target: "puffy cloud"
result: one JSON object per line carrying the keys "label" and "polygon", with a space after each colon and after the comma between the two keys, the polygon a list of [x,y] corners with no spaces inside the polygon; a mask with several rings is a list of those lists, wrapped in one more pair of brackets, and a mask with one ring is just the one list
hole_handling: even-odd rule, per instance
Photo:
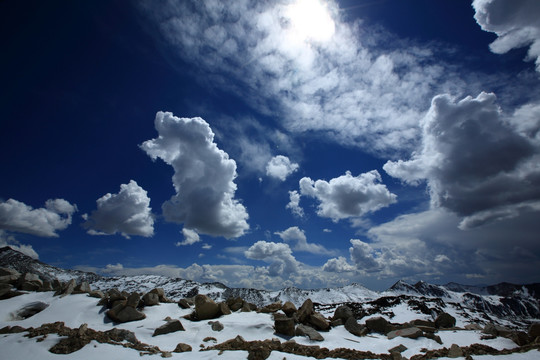
{"label": "puffy cloud", "polygon": [[316,254],[331,254],[332,252],[328,250],[323,246],[318,244],[308,243],[304,231],[300,229],[296,226],[287,229],[281,232],[275,232],[283,241],[294,244],[293,250],[298,251],[302,251],[311,253]]}
{"label": "puffy cloud", "polygon": [[374,256],[374,249],[367,243],[357,239],[351,239],[350,242],[352,246],[349,250],[351,259],[358,269],[368,272],[379,270],[380,265]]}
{"label": "puffy cloud", "polygon": [[200,237],[199,236],[196,231],[190,229],[184,228],[183,227],[182,232],[182,233],[184,237],[184,241],[176,243],[176,246],[192,245],[193,244],[201,241]]}
{"label": "puffy cloud", "polygon": [[16,240],[14,236],[7,234],[6,231],[0,229],[0,247],[4,247],[7,246],[28,256],[37,260],[39,257],[38,253],[33,249],[32,245],[24,244],[20,244],[20,242]]}
{"label": "puffy cloud", "polygon": [[387,173],[411,184],[417,184],[425,180],[429,188],[432,206],[446,208],[463,217],[459,227],[467,229],[500,219],[516,216],[521,211],[528,209],[537,209],[540,204],[540,170],[538,153],[540,142],[519,133],[511,126],[516,120],[506,119],[497,105],[495,95],[482,93],[475,98],[467,97],[457,102],[448,95],[440,95],[433,99],[431,108],[422,122],[423,137],[421,150],[413,154],[409,161],[389,161],[383,167]]}
{"label": "puffy cloud", "polygon": [[529,46],[528,56],[528,60],[536,60],[536,70],[540,72],[540,3],[536,0],[520,0],[516,1],[496,0],[474,0],[472,4],[475,10],[474,17],[483,30],[497,34],[498,38],[489,45],[492,52],[499,54],[503,54],[515,48]]}
{"label": "puffy cloud", "polygon": [[96,200],[97,205],[97,209],[92,212],[90,216],[85,216],[87,221],[82,225],[88,229],[88,233],[92,235],[111,235],[116,233],[120,233],[127,238],[131,235],[135,235],[147,237],[153,236],[154,232],[154,217],[151,211],[149,198],[146,191],[133,180],[126,184],[121,184],[120,191],[116,194],[108,193]]}
{"label": "puffy cloud", "polygon": [[268,163],[266,167],[266,175],[279,179],[281,181],[285,181],[288,176],[298,170],[299,165],[296,163],[291,163],[290,159],[285,156],[279,155],[272,158]]}
{"label": "puffy cloud", "polygon": [[300,206],[299,204],[301,195],[295,190],[291,191],[289,191],[289,196],[290,200],[288,204],[286,206],[287,209],[290,209],[293,214],[299,217],[303,217],[304,215],[304,210]]}
{"label": "puffy cloud", "polygon": [[270,263],[269,272],[270,276],[281,276],[287,278],[293,273],[297,273],[299,264],[292,254],[292,252],[288,244],[262,241],[259,241],[254,244],[244,253],[247,258],[255,260],[261,260]]}
{"label": "puffy cloud", "polygon": [[219,149],[214,141],[214,135],[208,123],[200,118],[179,118],[168,112],[158,112],[155,119],[155,127],[159,134],[158,138],[146,141],[140,147],[153,159],[160,158],[174,168],[173,183],[176,193],[171,199],[165,202],[162,207],[164,217],[168,221],[179,223],[184,223],[184,227],[197,231],[198,233],[233,238],[243,235],[249,227],[247,223],[248,215],[245,207],[234,197],[237,186],[234,182],[236,175],[236,163],[223,150]]}
{"label": "puffy cloud", "polygon": [[381,180],[380,174],[375,170],[361,174],[355,177],[348,171],[342,176],[332,179],[328,182],[324,180],[318,180],[314,181],[308,177],[304,177],[299,181],[300,191],[303,196],[307,196],[315,198],[320,202],[317,212],[319,216],[330,218],[336,222],[341,219],[360,217],[366,213],[373,212],[396,202],[397,196],[389,192],[385,185],[379,183]]}
{"label": "puffy cloud", "polygon": [[340,273],[347,272],[351,272],[356,270],[356,268],[348,263],[346,258],[341,256],[337,258],[332,258],[327,261],[322,267],[323,271],[330,272]]}
{"label": "puffy cloud", "polygon": [[[333,31],[329,41],[298,35],[297,19],[290,10],[293,5],[287,2],[234,1],[225,3],[169,0],[158,5],[152,1],[142,1],[140,8],[156,26],[168,45],[167,49],[194,66],[200,82],[236,94],[264,115],[273,115],[281,119],[286,130],[294,132],[320,131],[343,144],[359,146],[369,152],[382,153],[413,147],[418,134],[417,121],[428,106],[426,100],[441,92],[453,90],[470,84],[460,80],[451,67],[444,65],[433,49],[422,47],[397,39],[389,40],[390,35],[372,27],[366,28],[360,23],[346,23],[341,17],[337,2],[329,1],[322,10],[327,24],[334,23]],[[325,27],[318,23],[318,30]]]}
{"label": "puffy cloud", "polygon": [[13,199],[9,199],[5,202],[0,202],[0,229],[17,232],[25,233],[43,237],[58,237],[57,231],[66,229],[72,223],[72,214],[77,211],[77,206],[62,199],[50,199],[46,201],[45,208],[34,209],[30,206]]}

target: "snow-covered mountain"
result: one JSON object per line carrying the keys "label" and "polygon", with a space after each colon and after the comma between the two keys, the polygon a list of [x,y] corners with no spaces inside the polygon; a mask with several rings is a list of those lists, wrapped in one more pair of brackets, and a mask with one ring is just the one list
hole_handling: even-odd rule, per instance
{"label": "snow-covered mountain", "polygon": [[540,319],[540,284],[518,285],[503,283],[491,286],[470,286],[453,283],[438,286],[421,281],[413,285],[400,280],[387,290],[382,292],[372,291],[359,284],[353,284],[342,287],[307,290],[290,287],[276,291],[241,288],[230,288],[220,283],[200,283],[190,280],[154,275],[107,277],[81,271],[61,269],[36,260],[9,248],[0,248],[0,267],[12,268],[22,273],[28,272],[35,273],[45,280],[56,278],[65,281],[72,279],[89,282],[93,289],[106,290],[113,288],[130,292],[136,291],[144,293],[158,287],[163,288],[167,297],[173,300],[192,297],[198,294],[204,294],[216,300],[223,301],[231,297],[239,297],[260,307],[278,301],[284,302],[290,301],[299,307],[307,298],[311,299],[322,312],[331,313],[340,304],[348,304],[359,317],[378,313],[385,315],[391,320],[408,312],[427,317],[443,311],[451,313],[464,322],[488,323],[492,322],[521,327],[532,319]]}

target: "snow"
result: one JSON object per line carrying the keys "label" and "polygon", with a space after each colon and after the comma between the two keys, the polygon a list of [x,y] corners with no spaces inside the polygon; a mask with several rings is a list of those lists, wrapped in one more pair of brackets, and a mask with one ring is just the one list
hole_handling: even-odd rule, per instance
{"label": "snow", "polygon": [[[218,351],[199,351],[201,346],[206,347],[234,338],[239,334],[247,341],[277,338],[282,342],[291,338],[274,334],[272,315],[254,312],[242,313],[234,313],[217,319],[224,325],[224,330],[220,332],[212,331],[208,321],[194,322],[181,318],[192,311],[179,308],[176,303],[164,304],[143,308],[147,319],[121,324],[114,324],[105,316],[103,307],[97,306],[99,300],[83,294],[55,297],[53,292],[31,292],[22,296],[0,301],[0,328],[7,326],[38,327],[42,324],[63,321],[67,327],[76,328],[85,323],[94,330],[106,331],[116,327],[132,331],[141,342],[157,346],[164,351],[172,351],[181,342],[191,345],[193,351],[184,353],[172,353],[172,359],[247,359],[247,351],[226,351],[218,357]],[[398,337],[388,341],[386,336],[376,334],[357,338],[341,326],[322,333],[326,341],[314,342],[305,337],[293,337],[296,342],[306,345],[317,345],[331,349],[342,347],[377,353],[388,353],[389,349],[401,344],[409,348],[402,354],[408,358],[420,353],[422,348],[437,349],[455,344],[466,346],[476,343],[482,343],[497,349],[512,348],[517,347],[511,340],[500,338],[489,340],[480,340],[481,334],[477,331],[438,331],[444,345],[423,337],[416,340]],[[67,355],[56,355],[48,351],[61,337],[51,334],[42,342],[24,337],[24,333],[0,335],[1,359],[8,359],[100,359],[140,359],[139,351],[108,344],[101,344],[94,341],[78,351]],[[12,314],[25,305],[39,300],[50,305],[45,310],[27,319],[21,320],[13,320]],[[154,330],[165,323],[165,317],[180,319],[186,331],[152,337]],[[420,317],[403,303],[391,308],[395,315],[391,320],[395,322],[404,322]],[[521,360],[538,358],[538,352],[532,351],[528,353],[493,357],[475,356],[474,359],[489,360]],[[268,359],[309,359],[298,355],[273,352]],[[217,341],[204,342],[205,337],[214,337]],[[160,355],[150,355],[157,359]]]}

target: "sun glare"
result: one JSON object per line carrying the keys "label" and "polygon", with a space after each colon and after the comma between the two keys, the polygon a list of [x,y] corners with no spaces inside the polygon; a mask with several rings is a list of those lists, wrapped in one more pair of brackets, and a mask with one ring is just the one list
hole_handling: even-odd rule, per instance
{"label": "sun glare", "polygon": [[290,22],[292,35],[302,41],[310,40],[322,42],[327,41],[332,37],[335,31],[335,24],[327,8],[327,5],[320,0],[299,0],[288,6],[286,14]]}

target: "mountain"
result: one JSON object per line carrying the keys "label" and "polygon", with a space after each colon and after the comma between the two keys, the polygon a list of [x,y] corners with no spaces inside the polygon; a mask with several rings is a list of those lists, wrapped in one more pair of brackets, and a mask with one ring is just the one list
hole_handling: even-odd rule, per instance
{"label": "mountain", "polygon": [[239,297],[260,307],[278,301],[284,302],[290,301],[298,307],[309,297],[321,312],[331,314],[339,305],[346,304],[352,308],[358,318],[375,314],[386,315],[389,319],[413,318],[419,315],[429,318],[441,312],[448,312],[465,322],[513,324],[517,327],[522,327],[533,319],[540,319],[540,284],[521,285],[505,283],[487,286],[473,286],[451,283],[444,285],[434,285],[422,281],[412,284],[400,280],[383,292],[372,291],[359,284],[353,284],[342,287],[306,290],[290,287],[275,291],[244,288],[230,288],[220,282],[208,283],[200,283],[190,280],[154,275],[147,275],[108,277],[82,271],[61,269],[31,258],[8,247],[0,248],[0,266],[14,269],[22,273],[29,272],[37,274],[44,280],[58,279],[64,281],[71,279],[89,282],[93,289],[106,290],[113,288],[130,292],[147,292],[157,287],[163,288],[167,297],[173,300],[204,294],[218,301],[223,301],[231,297]]}

